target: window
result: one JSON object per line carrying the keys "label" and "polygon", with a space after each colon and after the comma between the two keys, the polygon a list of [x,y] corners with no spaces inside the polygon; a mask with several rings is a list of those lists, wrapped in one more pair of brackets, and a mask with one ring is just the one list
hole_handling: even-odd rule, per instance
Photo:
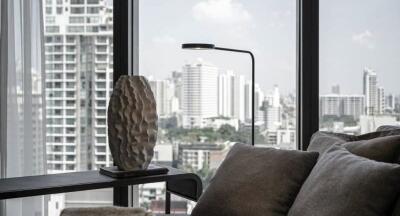
{"label": "window", "polygon": [[77,33],[84,32],[84,27],[82,26],[68,26],[67,29],[67,31],[73,33]]}
{"label": "window", "polygon": [[87,4],[98,4],[99,2],[99,0],[87,0]]}
{"label": "window", "polygon": [[85,10],[85,8],[83,7],[71,7],[71,12],[70,10],[71,14],[84,14]]}
{"label": "window", "polygon": [[71,0],[71,3],[72,5],[77,4],[84,4],[85,0]]}
{"label": "window", "polygon": [[63,8],[62,7],[58,7],[57,6],[56,11],[58,15],[62,14],[63,10]]}
{"label": "window", "polygon": [[[108,166],[112,164],[109,148],[94,148],[99,144],[104,145],[108,144],[106,121],[106,102],[109,96],[108,92],[112,92],[112,85],[104,84],[113,80],[105,78],[112,74],[111,59],[113,58],[112,53],[107,53],[110,58],[106,58],[95,49],[99,37],[105,41],[102,45],[106,50],[113,51],[113,44],[112,23],[106,22],[107,17],[112,17],[112,5],[100,1],[70,0],[46,0],[44,4],[45,38],[46,72],[46,114],[46,136],[55,138],[45,144],[48,146],[47,158],[53,159],[47,163],[48,167],[47,173],[53,173],[83,171],[96,168],[101,165]],[[57,200],[57,196],[64,196],[61,206],[65,206],[66,202],[76,203],[83,206],[92,205],[99,205],[98,200],[91,198],[72,200],[70,196],[63,195],[51,196],[48,208],[48,215],[59,215],[62,208],[57,209],[52,203]],[[108,8],[100,15],[85,15],[86,7],[85,2],[91,6],[87,9],[87,13],[97,13],[103,8]],[[112,189],[108,193],[109,200],[102,205],[112,205]],[[102,100],[98,102],[100,106],[94,105],[96,96],[101,96]],[[63,10],[67,4],[71,4],[69,12],[63,12]],[[97,89],[95,83],[101,79],[101,89]],[[112,30],[103,31],[99,26],[105,26]],[[91,20],[90,26],[86,26],[86,20]],[[101,66],[96,60],[97,55],[101,61]],[[100,119],[95,113],[103,114]],[[100,71],[97,67],[104,68]],[[87,155],[82,157],[83,153]],[[102,155],[99,159],[98,155]]]}
{"label": "window", "polygon": [[59,31],[59,26],[46,26],[46,32],[49,33],[58,33]]}
{"label": "window", "polygon": [[98,7],[88,7],[87,9],[87,13],[90,14],[98,14],[100,10],[100,8]]}
{"label": "window", "polygon": [[400,13],[397,9],[400,5],[397,1],[378,2],[370,0],[362,1],[362,7],[360,1],[346,1],[342,0],[336,1],[320,0],[320,111],[320,126],[321,130],[352,134],[360,134],[375,131],[380,125],[399,125],[398,117],[400,112],[400,89],[398,83],[400,64],[398,60],[400,53],[400,47],[397,42],[398,31],[394,26],[398,26]]}
{"label": "window", "polygon": [[83,18],[85,17],[69,17],[69,22],[72,24],[76,23],[80,23],[83,24],[85,19]]}
{"label": "window", "polygon": [[[181,43],[212,43],[222,47],[249,50],[254,52],[256,59],[255,119],[257,131],[255,143],[258,145],[288,149],[296,149],[296,0],[270,1],[247,1],[243,0],[221,1],[197,0],[193,1],[171,0],[167,3],[162,0],[140,0],[139,5],[139,71],[148,78],[157,102],[160,134],[156,151],[159,160],[176,164],[181,168],[201,174],[205,185],[233,142],[250,143],[251,113],[251,61],[249,55],[212,50],[206,51],[181,50]],[[160,187],[154,186],[153,189],[158,190],[156,199],[163,199]],[[141,205],[148,206],[152,201],[148,198],[142,198]],[[172,149],[176,144],[178,149],[176,156]],[[142,187],[142,190],[149,190],[149,187]],[[180,14],[172,17],[171,14]]]}

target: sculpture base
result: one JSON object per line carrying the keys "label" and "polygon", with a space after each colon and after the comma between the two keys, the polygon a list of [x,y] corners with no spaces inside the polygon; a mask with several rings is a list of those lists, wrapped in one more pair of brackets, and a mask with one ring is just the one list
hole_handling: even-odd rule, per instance
{"label": "sculpture base", "polygon": [[163,167],[156,165],[150,164],[148,168],[145,170],[126,171],[120,170],[117,166],[109,167],[104,167],[100,168],[100,174],[108,176],[114,178],[124,178],[137,177],[146,176],[159,175],[168,173],[168,168]]}

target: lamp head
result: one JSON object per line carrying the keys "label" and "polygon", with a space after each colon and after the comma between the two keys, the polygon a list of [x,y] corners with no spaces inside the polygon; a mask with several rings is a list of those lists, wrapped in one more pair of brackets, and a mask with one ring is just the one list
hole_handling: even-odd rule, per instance
{"label": "lamp head", "polygon": [[203,50],[214,49],[215,47],[215,45],[213,44],[197,43],[184,43],[186,44],[182,44],[182,49],[186,49]]}

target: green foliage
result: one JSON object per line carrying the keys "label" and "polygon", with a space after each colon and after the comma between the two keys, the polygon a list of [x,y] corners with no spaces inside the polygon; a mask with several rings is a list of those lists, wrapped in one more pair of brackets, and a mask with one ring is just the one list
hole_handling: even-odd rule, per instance
{"label": "green foliage", "polygon": [[[166,138],[170,141],[179,140],[179,141],[191,143],[198,142],[205,139],[206,142],[214,142],[218,141],[223,142],[227,141],[243,143],[251,143],[251,132],[248,130],[241,130],[237,131],[233,126],[229,125],[222,125],[217,131],[212,128],[196,128],[192,129],[176,128],[169,128],[166,132]],[[256,143],[265,143],[265,137],[258,133],[255,138]]]}

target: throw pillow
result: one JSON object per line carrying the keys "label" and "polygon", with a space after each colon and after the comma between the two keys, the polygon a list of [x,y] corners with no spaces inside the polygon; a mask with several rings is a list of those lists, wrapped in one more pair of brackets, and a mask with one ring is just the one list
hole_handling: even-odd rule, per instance
{"label": "throw pillow", "polygon": [[286,216],[302,185],[314,166],[318,157],[318,153],[312,152],[307,152],[283,150],[279,150],[271,148],[259,148],[240,144],[236,144],[230,151],[225,159],[220,166],[210,184],[204,193],[200,198],[192,212],[192,216],[238,216],[249,215],[256,216],[260,215],[277,216]]}
{"label": "throw pillow", "polygon": [[400,180],[400,165],[379,162],[355,155],[342,147],[334,145],[320,158],[309,176],[303,185],[295,201],[287,216],[334,216],[338,215],[369,216],[379,216],[391,214],[400,190],[400,186],[398,183]]}
{"label": "throw pillow", "polygon": [[395,163],[400,163],[400,135],[388,135],[390,131],[382,131],[358,136],[354,136],[342,134],[338,134],[325,132],[318,132],[313,135],[311,139],[310,146],[308,147],[308,151],[314,151],[319,152],[321,156],[329,148],[334,145],[342,145],[352,153],[361,156],[374,160],[382,162]]}

